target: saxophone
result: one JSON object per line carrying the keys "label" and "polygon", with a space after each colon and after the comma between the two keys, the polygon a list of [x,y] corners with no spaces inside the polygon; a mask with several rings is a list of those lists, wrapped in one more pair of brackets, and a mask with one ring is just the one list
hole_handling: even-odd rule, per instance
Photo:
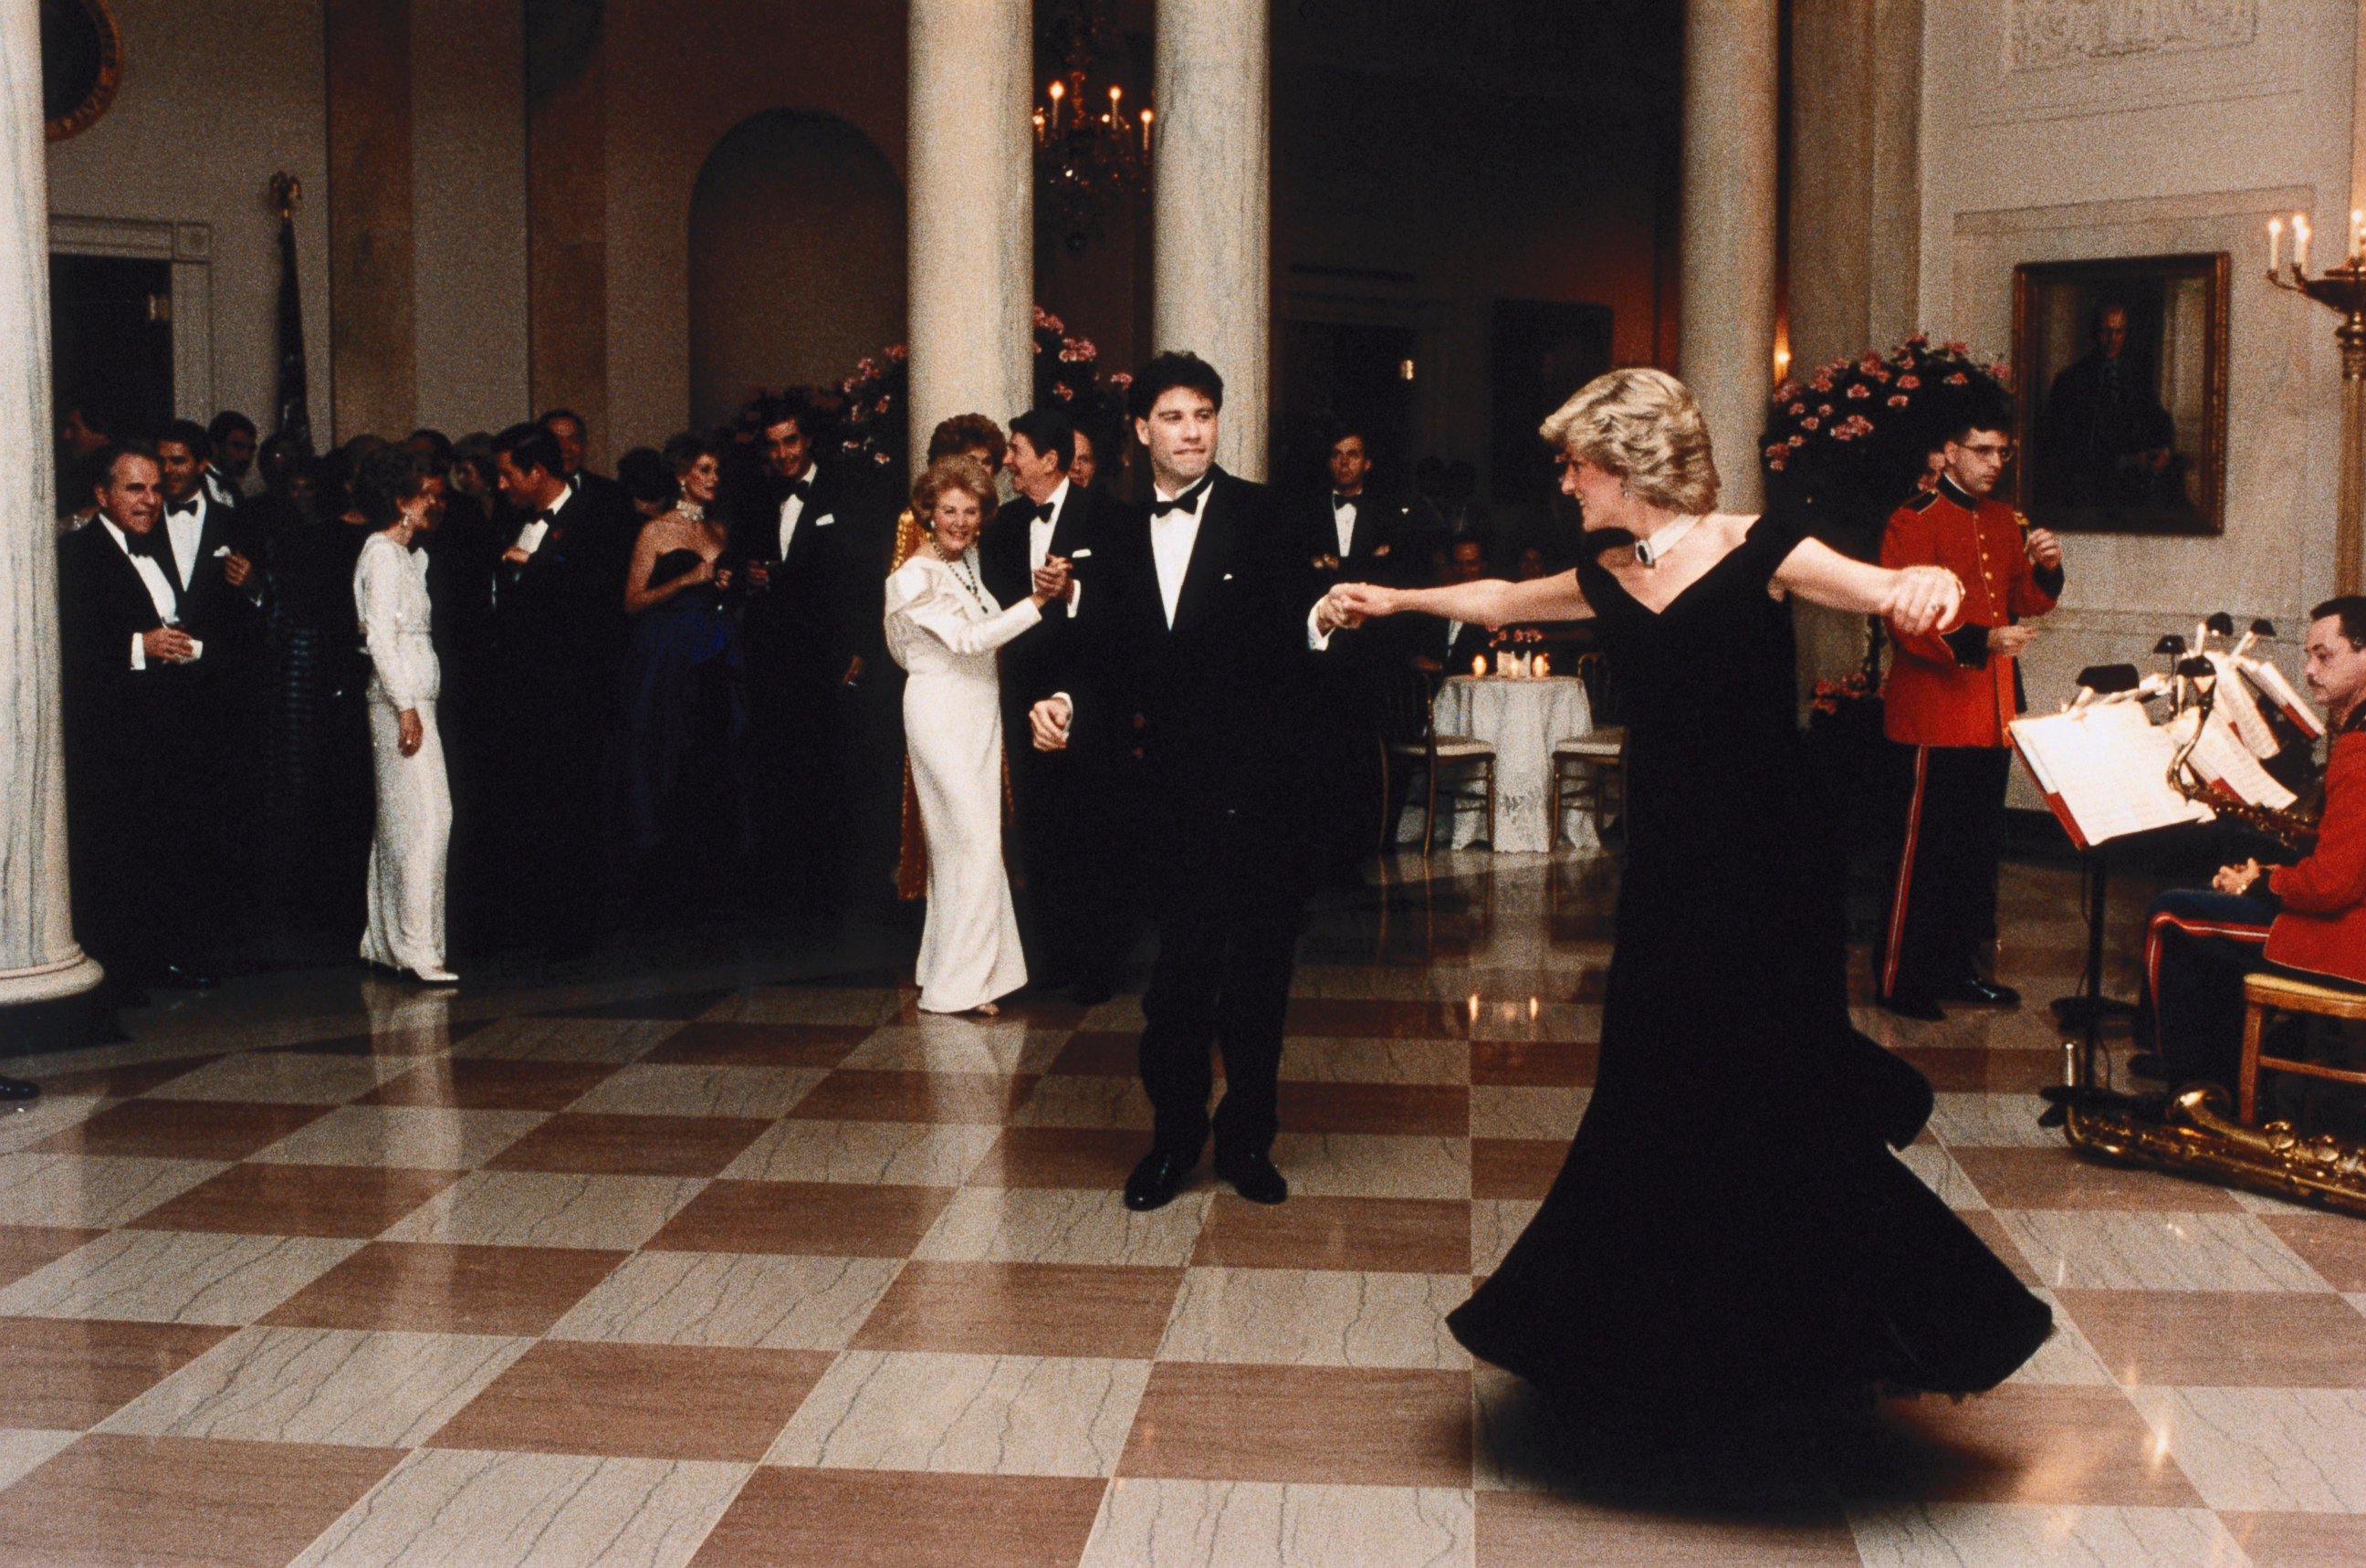
{"label": "saxophone", "polygon": [[2214,698],[2215,671],[2205,659],[2193,658],[2178,664],[2178,674],[2188,679],[2196,694],[2193,731],[2175,751],[2166,774],[2169,786],[2182,797],[2208,806],[2216,816],[2237,822],[2279,842],[2300,855],[2314,852],[2321,823],[2318,816],[2297,809],[2259,807],[2212,788],[2191,765],[2191,758],[2209,724]]}
{"label": "saxophone", "polygon": [[2216,1084],[2197,1084],[2170,1095],[2137,1098],[2090,1088],[2045,1091],[2072,1148],[2122,1164],[2146,1166],[2366,1217],[2366,1147],[2345,1144],[2329,1134],[2304,1138],[2283,1121],[2251,1128],[2231,1118],[2225,1091]]}

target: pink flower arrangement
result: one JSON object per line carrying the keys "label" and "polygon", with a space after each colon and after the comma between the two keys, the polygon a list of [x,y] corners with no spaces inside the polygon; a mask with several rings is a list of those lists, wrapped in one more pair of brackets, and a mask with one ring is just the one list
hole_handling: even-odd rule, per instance
{"label": "pink flower arrangement", "polygon": [[1893,393],[1887,400],[1887,406],[1897,408],[1907,407],[1910,401],[1909,398],[1903,393]]}
{"label": "pink flower arrangement", "polygon": [[1846,396],[1851,399],[1868,399],[1873,395],[1870,388],[1861,381],[1851,385],[1847,389]]}

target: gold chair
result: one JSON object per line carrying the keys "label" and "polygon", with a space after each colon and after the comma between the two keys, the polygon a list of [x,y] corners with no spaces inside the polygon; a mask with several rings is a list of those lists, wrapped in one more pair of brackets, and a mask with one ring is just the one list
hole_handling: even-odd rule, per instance
{"label": "gold chair", "polygon": [[2244,978],[2246,1010],[2238,1082],[2238,1118],[2246,1126],[2255,1122],[2259,1078],[2263,1070],[2366,1087],[2366,1072],[2262,1055],[2261,1046],[2268,1014],[2281,1012],[2351,1021],[2366,1021],[2366,990],[2319,984],[2276,974],[2258,973]]}
{"label": "gold chair", "polygon": [[1625,729],[1616,726],[1597,728],[1585,735],[1564,739],[1556,744],[1552,754],[1551,843],[1557,847],[1561,839],[1564,807],[1572,801],[1593,815],[1598,836],[1606,834],[1613,818],[1609,805],[1615,793],[1623,815],[1626,785],[1624,768]]}
{"label": "gold chair", "polygon": [[[1389,788],[1392,761],[1419,761],[1424,768],[1426,792],[1423,844],[1425,858],[1431,854],[1438,809],[1440,772],[1448,768],[1467,769],[1480,776],[1487,812],[1488,842],[1493,846],[1496,830],[1495,751],[1485,742],[1468,737],[1438,734],[1436,728],[1434,694],[1428,682],[1416,671],[1407,671],[1413,678],[1392,685],[1385,707],[1380,740],[1384,802],[1393,796]],[[1396,823],[1383,822],[1383,851],[1393,839]],[[1449,809],[1458,798],[1449,792]]]}

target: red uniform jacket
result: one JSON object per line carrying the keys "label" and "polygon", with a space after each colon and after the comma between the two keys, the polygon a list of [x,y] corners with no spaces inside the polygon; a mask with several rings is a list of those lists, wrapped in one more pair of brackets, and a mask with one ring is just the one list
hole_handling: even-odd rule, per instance
{"label": "red uniform jacket", "polygon": [[2264,953],[2269,961],[2356,984],[2366,984],[2366,731],[2344,729],[2332,741],[2325,782],[2325,805],[2316,851],[2298,864],[2273,868],[2267,882],[2282,905],[2272,924]]}
{"label": "red uniform jacket", "polygon": [[1974,501],[1944,479],[1936,491],[1924,492],[1892,513],[1883,539],[1882,564],[1887,568],[1935,564],[1951,569],[1965,584],[1966,599],[1956,620],[1942,632],[1910,637],[1892,633],[1897,651],[1884,693],[1886,734],[1910,746],[1995,747],[2007,744],[2006,725],[2019,714],[2014,659],[1987,651],[1986,630],[2044,615],[2055,606],[2062,581],[2060,569],[2034,569],[2024,549],[2021,519],[2008,505],[1990,500]]}

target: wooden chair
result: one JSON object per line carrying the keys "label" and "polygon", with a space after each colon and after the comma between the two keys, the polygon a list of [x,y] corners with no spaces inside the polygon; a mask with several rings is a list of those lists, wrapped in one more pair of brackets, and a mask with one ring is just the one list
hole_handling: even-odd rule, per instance
{"label": "wooden chair", "polygon": [[1561,840],[1564,806],[1572,800],[1592,814],[1598,835],[1606,835],[1612,820],[1610,803],[1615,792],[1622,812],[1625,805],[1624,727],[1599,728],[1583,736],[1564,739],[1555,745],[1552,756],[1551,841],[1556,847]]}
{"label": "wooden chair", "polygon": [[[1438,734],[1436,729],[1434,688],[1420,671],[1408,670],[1408,679],[1391,683],[1384,705],[1380,739],[1384,852],[1394,838],[1395,826],[1384,806],[1394,795],[1390,787],[1395,763],[1418,761],[1424,769],[1426,791],[1423,846],[1425,858],[1431,854],[1438,809],[1440,773],[1450,767],[1476,773],[1483,790],[1488,823],[1488,841],[1493,845],[1496,828],[1495,753],[1489,744],[1469,737]],[[1449,810],[1457,798],[1449,792]]]}
{"label": "wooden chair", "polygon": [[2366,990],[2315,983],[2277,974],[2257,973],[2244,978],[2246,1010],[2238,1082],[2238,1119],[2247,1125],[2255,1123],[2259,1076],[2263,1070],[2366,1087],[2366,1073],[2261,1054],[2262,1040],[2269,1013],[2282,1012],[2351,1021],[2366,1021]]}

